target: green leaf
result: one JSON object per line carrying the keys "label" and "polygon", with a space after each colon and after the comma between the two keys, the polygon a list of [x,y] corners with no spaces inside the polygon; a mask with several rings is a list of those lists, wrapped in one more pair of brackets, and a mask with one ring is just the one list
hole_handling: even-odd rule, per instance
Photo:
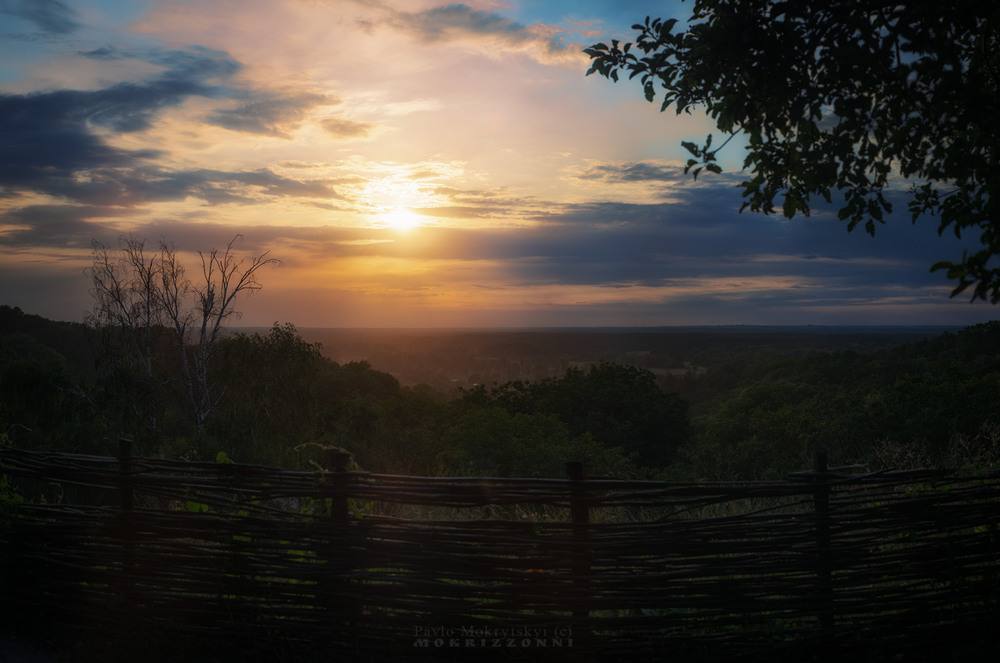
{"label": "green leaf", "polygon": [[185,505],[186,511],[193,513],[206,513],[210,511],[208,505],[194,501],[188,500]]}
{"label": "green leaf", "polygon": [[783,203],[783,213],[786,218],[793,218],[798,207],[798,202],[796,198],[797,197],[790,193],[785,196]]}
{"label": "green leaf", "polygon": [[[793,180],[796,191],[782,202],[784,214],[808,213],[812,196],[831,202],[831,189],[849,192],[837,214],[850,230],[862,224],[871,234],[893,211],[880,192],[894,172],[914,183],[908,206],[912,221],[922,214],[933,216],[960,236],[986,231],[1000,234],[993,202],[997,195],[992,117],[981,110],[1000,106],[1000,87],[982,84],[983,72],[994,71],[1000,42],[994,29],[956,40],[985,19],[979,3],[934,4],[912,11],[904,3],[810,3],[807,19],[795,3],[779,0],[750,3],[696,0],[689,22],[648,17],[634,26],[636,55],[598,43],[585,51],[595,60],[590,69],[616,81],[619,72],[640,76],[642,92],[648,102],[661,95],[660,111],[673,105],[678,113],[705,110],[720,131],[746,133],[750,144],[742,169],[763,184],[748,202],[751,209],[771,212],[783,187],[766,184]],[[986,261],[1000,258],[1000,240],[980,239],[985,261],[966,266],[980,296],[1000,292],[1000,269],[986,269]],[[717,170],[707,164],[714,158],[711,135],[701,147],[685,140],[680,145],[695,158],[684,171]],[[892,44],[910,44],[908,58],[895,55]],[[912,104],[917,89],[927,103]],[[761,21],[762,11],[773,18]]]}
{"label": "green leaf", "polygon": [[953,262],[947,261],[941,261],[934,264],[930,269],[931,272],[937,271],[941,269],[950,269],[955,266]]}

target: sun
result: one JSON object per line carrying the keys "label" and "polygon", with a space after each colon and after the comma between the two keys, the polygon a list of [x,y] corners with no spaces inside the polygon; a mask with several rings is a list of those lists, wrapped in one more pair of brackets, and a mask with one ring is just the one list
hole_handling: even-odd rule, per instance
{"label": "sun", "polygon": [[381,215],[381,221],[383,225],[401,231],[406,231],[414,229],[422,224],[421,217],[411,210],[406,208],[395,208]]}

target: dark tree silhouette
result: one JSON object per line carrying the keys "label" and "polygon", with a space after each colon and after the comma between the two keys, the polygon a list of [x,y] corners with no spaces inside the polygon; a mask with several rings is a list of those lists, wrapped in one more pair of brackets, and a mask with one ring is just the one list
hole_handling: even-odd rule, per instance
{"label": "dark tree silhouette", "polygon": [[[165,383],[179,373],[187,394],[196,429],[200,432],[217,399],[209,379],[209,368],[225,324],[236,312],[235,306],[238,296],[250,294],[262,288],[256,276],[262,267],[279,263],[265,254],[244,259],[235,252],[239,234],[221,251],[214,249],[206,254],[199,251],[201,274],[196,281],[189,280],[172,244],[161,241],[157,252],[146,252],[145,241],[129,235],[120,238],[117,251],[97,241],[93,245],[94,261],[88,272],[92,279],[95,304],[89,321],[94,328],[104,331],[110,342],[104,353],[128,371],[137,368],[148,388],[140,397],[152,398],[159,383]],[[176,346],[176,361],[167,360],[167,364],[180,367],[177,371],[162,370],[164,344]],[[147,425],[155,430],[156,421],[147,416]]]}
{"label": "dark tree silhouette", "polygon": [[[498,405],[513,414],[552,414],[568,426],[571,435],[591,434],[595,440],[607,448],[618,448],[635,455],[638,463],[645,467],[662,467],[670,463],[676,450],[689,436],[689,414],[686,402],[675,393],[665,393],[658,387],[653,373],[636,367],[602,362],[585,371],[570,367],[562,378],[548,378],[538,382],[509,382],[494,389],[490,395]],[[486,394],[473,391],[470,395],[471,402],[486,403]]]}
{"label": "dark tree silhouette", "polygon": [[978,0],[893,2],[888,0],[696,0],[686,29],[676,33],[677,19],[649,19],[632,27],[639,32],[635,43],[598,43],[584,50],[593,59],[589,71],[617,81],[621,72],[640,81],[647,101],[660,100],[662,111],[672,106],[678,114],[701,106],[727,138],[721,147],[709,135],[704,144],[681,143],[691,154],[687,167],[697,177],[700,171],[721,172],[716,154],[734,136],[742,133],[749,145],[743,167],[750,177],[742,183],[745,209],[771,214],[779,204],[786,217],[810,213],[810,200],[843,195],[840,217],[852,229],[862,223],[871,235],[893,207],[885,195],[890,184],[902,180],[909,189],[908,208],[914,221],[924,213],[939,218],[939,234],[949,230],[959,236],[979,232],[980,248],[955,262],[943,261],[932,266],[957,282],[952,297],[972,286],[973,298],[1000,302],[1000,170],[1000,124],[995,120],[1000,96],[1000,4]]}

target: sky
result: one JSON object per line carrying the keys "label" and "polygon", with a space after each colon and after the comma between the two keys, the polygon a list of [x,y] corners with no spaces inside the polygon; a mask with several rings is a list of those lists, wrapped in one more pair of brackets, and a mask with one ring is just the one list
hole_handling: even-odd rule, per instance
{"label": "sky", "polygon": [[94,240],[111,245],[128,233],[154,246],[162,239],[174,245],[193,279],[200,270],[197,252],[234,245],[246,259],[266,252],[282,266],[260,272],[261,290],[237,303],[243,326],[290,322],[300,327],[530,327],[716,325],[968,325],[999,317],[991,305],[948,298],[952,285],[932,263],[960,258],[964,244],[952,236],[939,237],[933,218],[910,224],[901,188],[894,215],[874,236],[848,231],[831,208],[796,219],[739,212],[741,147],[733,142],[722,156],[725,174],[684,175],[682,140],[701,141],[713,126],[703,115],[678,116],[645,102],[637,84],[584,76],[590,61],[581,49],[600,40],[632,37],[630,26],[648,15],[686,16],[689,5],[674,2],[571,0],[485,0],[456,4],[419,0],[0,0],[0,303],[58,320],[82,320],[94,304],[87,275]]}

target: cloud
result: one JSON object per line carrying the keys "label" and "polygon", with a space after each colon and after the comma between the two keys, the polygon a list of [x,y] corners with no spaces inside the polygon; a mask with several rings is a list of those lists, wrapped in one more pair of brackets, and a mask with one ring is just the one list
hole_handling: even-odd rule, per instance
{"label": "cloud", "polygon": [[397,12],[391,22],[394,26],[417,37],[426,43],[462,43],[476,48],[487,54],[499,54],[506,50],[529,53],[543,62],[569,59],[576,60],[580,59],[579,49],[563,43],[556,37],[557,31],[539,24],[526,26],[493,12],[474,9],[464,4],[452,4],[417,12]]}
{"label": "cloud", "polygon": [[[165,109],[178,106],[192,96],[211,97],[221,94],[219,88],[205,83],[208,78],[232,75],[240,66],[219,52],[201,48],[184,51],[159,52],[151,59],[168,66],[167,70],[143,83],[125,82],[94,90],[59,90],[26,94],[0,94],[0,115],[4,120],[0,127],[0,186],[26,185],[67,176],[80,169],[133,167],[138,161],[159,157],[163,153],[157,150],[128,150],[112,147],[97,133],[99,129],[126,134],[147,130]],[[107,51],[100,57],[125,57]]]}
{"label": "cloud", "polygon": [[433,193],[441,202],[433,207],[413,209],[416,213],[426,216],[442,218],[468,219],[485,218],[519,220],[522,225],[527,220],[533,222],[544,221],[561,206],[550,201],[529,196],[519,196],[504,188],[488,190],[461,189],[446,185],[433,187]]}
{"label": "cloud", "polygon": [[[861,233],[849,233],[831,210],[803,220],[738,212],[739,194],[723,182],[691,191],[682,202],[647,204],[604,202],[581,204],[545,203],[546,213],[538,216],[543,224],[496,227],[427,227],[405,240],[372,244],[363,250],[369,254],[399,258],[503,265],[503,281],[510,287],[583,286],[622,289],[704,287],[740,300],[772,289],[783,298],[804,298],[820,303],[832,297],[880,296],[900,289],[918,291],[926,288],[940,296],[946,284],[941,275],[928,273],[929,265],[950,251],[961,251],[956,243],[938,240],[931,224],[913,226],[904,219],[892,219],[875,239]],[[439,217],[481,218],[487,215],[516,215],[516,208],[490,207],[488,195],[466,195],[467,206],[419,211]],[[457,199],[462,193],[450,191]]]}
{"label": "cloud", "polygon": [[5,224],[13,227],[4,228],[0,225],[0,245],[15,248],[62,247],[83,248],[88,247],[95,233],[107,232],[106,226],[92,222],[92,218],[107,216],[107,210],[91,206],[77,205],[29,205],[7,213],[0,218]]}
{"label": "cloud", "polygon": [[136,60],[164,68],[154,79],[182,81],[205,81],[214,79],[220,81],[228,78],[242,70],[242,65],[223,51],[199,45],[191,45],[183,49],[168,49],[152,46],[123,48],[109,44],[87,51],[77,51],[78,55],[88,59],[109,62]]}
{"label": "cloud", "polygon": [[62,35],[71,33],[77,30],[80,26],[76,19],[76,12],[64,3],[57,0],[0,0],[0,13],[18,17],[33,23],[42,32],[55,35]]}
{"label": "cloud", "polygon": [[210,79],[225,79],[242,70],[242,65],[223,51],[199,45],[192,45],[183,50],[151,48],[142,57],[152,63],[165,67],[166,71],[159,76],[161,80],[193,81],[206,81]]}
{"label": "cloud", "polygon": [[262,198],[299,197],[328,199],[341,197],[326,182],[313,180],[299,180],[281,176],[268,169],[261,169],[253,171],[226,171],[207,169],[184,171],[138,171],[133,177],[123,182],[122,195],[116,203],[135,205],[160,201],[181,200],[187,197],[199,198],[211,204],[252,204],[260,202]]}
{"label": "cloud", "polygon": [[210,113],[206,119],[208,123],[235,131],[275,136],[288,139],[315,106],[340,103],[336,99],[327,95],[309,92],[289,90],[273,92],[255,92],[250,95],[251,99],[232,109],[221,109]]}
{"label": "cloud", "polygon": [[[140,82],[124,82],[92,90],[66,90],[0,95],[0,196],[11,199],[18,194],[40,194],[90,207],[72,205],[18,206],[16,200],[7,206],[6,222],[42,228],[45,214],[56,220],[80,217],[83,212],[105,207],[104,216],[116,214],[115,208],[133,208],[155,202],[200,199],[210,204],[251,204],[265,199],[283,197],[331,199],[340,197],[327,181],[285,177],[265,168],[230,170],[207,168],[176,169],[159,164],[169,156],[163,149],[128,149],[111,145],[108,138],[148,132],[162,114],[192,98],[240,97],[242,106],[210,116],[207,121],[249,131],[280,134],[302,118],[310,106],[331,101],[331,96],[312,93],[249,92],[224,85],[241,67],[221,51],[200,47],[184,49],[119,49],[110,47],[86,51],[85,58],[114,61],[138,60],[165,68]],[[35,235],[23,230],[4,238],[8,244]],[[67,234],[61,232],[39,238],[57,242]]]}
{"label": "cloud", "polygon": [[376,126],[369,123],[358,122],[338,117],[332,117],[322,120],[320,123],[321,127],[328,133],[333,136],[339,138],[363,138],[368,136]]}
{"label": "cloud", "polygon": [[615,162],[595,164],[583,170],[575,173],[571,176],[581,180],[597,181],[609,184],[631,182],[665,182],[674,183],[686,180],[689,176],[684,173],[683,167],[675,164],[669,164],[649,162]]}
{"label": "cloud", "polygon": [[[106,122],[133,127],[142,122],[142,115],[128,117],[126,107],[141,113],[143,105],[148,113],[152,109],[148,96],[139,93],[135,86],[116,86],[110,89],[95,92],[61,91],[23,95],[0,95],[0,116],[5,120],[0,126],[0,186],[25,185],[67,175],[76,169],[96,167],[121,167],[133,164],[139,159],[155,157],[158,153],[152,150],[132,151],[111,147],[93,133],[88,124]],[[139,107],[126,102],[124,107],[116,104],[132,94]]]}
{"label": "cloud", "polygon": [[121,52],[116,48],[112,46],[104,46],[88,51],[78,51],[78,54],[83,57],[94,60],[100,60],[109,62],[119,60],[123,58]]}
{"label": "cloud", "polygon": [[463,4],[454,4],[413,13],[401,13],[400,17],[405,20],[407,26],[427,40],[432,41],[446,40],[462,34],[499,35],[511,40],[524,40],[527,36],[524,26],[495,13],[475,9]]}
{"label": "cloud", "polygon": [[[933,234],[932,226],[916,227],[892,220],[875,240],[860,233],[848,233],[832,212],[820,212],[813,218],[792,220],[738,212],[738,194],[722,182],[692,191],[683,202],[644,204],[617,202],[563,203],[511,196],[500,190],[460,190],[442,185],[435,192],[463,205],[417,210],[441,218],[516,218],[526,213],[544,221],[536,224],[426,227],[404,236],[382,228],[369,227],[245,225],[240,228],[259,245],[284,248],[291,264],[321,264],[334,259],[395,260],[400,264],[449,265],[452,277],[467,271],[474,283],[506,288],[600,288],[617,290],[622,297],[667,295],[699,290],[714,301],[758,301],[760,306],[841,305],[863,292],[871,298],[899,297],[899,292],[943,294],[944,280],[926,269],[950,244],[928,243],[920,231]],[[199,197],[211,204],[245,204],[280,198],[344,211],[321,201],[342,199],[328,181],[288,178],[266,169],[241,172],[205,169],[178,172],[139,170],[125,188],[130,197],[110,199],[134,204]],[[111,232],[107,208],[95,193],[91,205],[25,206],[8,214],[4,221],[11,227],[0,239],[7,246],[84,246],[95,233]],[[234,231],[231,225],[175,221],[137,226],[138,232],[219,242]],[[414,277],[411,284],[431,286],[427,278],[441,280],[443,272],[431,271],[427,277]],[[93,181],[80,191],[100,191]]]}
{"label": "cloud", "polygon": [[267,199],[282,198],[336,199],[341,197],[326,181],[293,179],[279,175],[268,169],[249,171],[225,171],[209,169],[175,171],[149,166],[135,166],[128,168],[93,168],[82,174],[45,178],[35,183],[32,190],[55,197],[96,206],[133,208],[157,202],[180,201],[188,198],[199,199],[213,205],[226,204],[252,205]]}
{"label": "cloud", "polygon": [[[399,324],[435,324],[433,312],[449,306],[452,324],[482,324],[486,318],[464,318],[473,309],[498,323],[581,324],[662,323],[664,310],[676,310],[695,322],[759,321],[779,312],[844,310],[878,301],[892,308],[930,295],[945,300],[949,282],[929,264],[961,255],[961,243],[936,236],[936,228],[895,215],[875,239],[846,231],[832,209],[819,206],[810,220],[740,214],[739,175],[686,177],[679,142],[706,132],[712,124],[699,116],[660,116],[635,90],[584,77],[586,57],[567,40],[599,38],[583,34],[598,21],[603,35],[626,27],[636,10],[630,2],[607,8],[573,2],[517,3],[483,0],[447,5],[428,0],[350,0],[276,3],[268,0],[159,0],[110,16],[107,3],[0,1],[1,9],[35,32],[7,47],[0,108],[0,238],[6,276],[32,262],[86,256],[91,237],[113,242],[121,231],[175,242],[186,251],[222,246],[241,231],[248,251],[270,250],[289,266],[273,279],[285,287],[271,304],[308,298],[309,305],[288,317],[312,316],[314,324],[342,324],[333,292],[350,293],[359,310],[392,317]],[[398,207],[420,214],[425,225],[403,234],[381,225],[380,215]],[[64,263],[66,283],[80,279],[80,266]]]}
{"label": "cloud", "polygon": [[197,86],[147,85],[122,84],[95,91],[60,91],[23,95],[0,95],[0,115],[6,119],[0,130],[0,187],[34,191],[95,204],[134,205],[153,200],[174,199],[190,195],[212,202],[253,200],[244,190],[253,189],[266,196],[295,195],[329,198],[337,195],[323,182],[295,180],[279,176],[267,169],[231,172],[207,169],[174,171],[150,165],[151,161],[163,155],[161,150],[127,150],[110,146],[94,132],[93,126],[103,126],[123,133],[136,132],[148,127],[152,116],[168,105],[177,105],[187,96],[198,92]]}

